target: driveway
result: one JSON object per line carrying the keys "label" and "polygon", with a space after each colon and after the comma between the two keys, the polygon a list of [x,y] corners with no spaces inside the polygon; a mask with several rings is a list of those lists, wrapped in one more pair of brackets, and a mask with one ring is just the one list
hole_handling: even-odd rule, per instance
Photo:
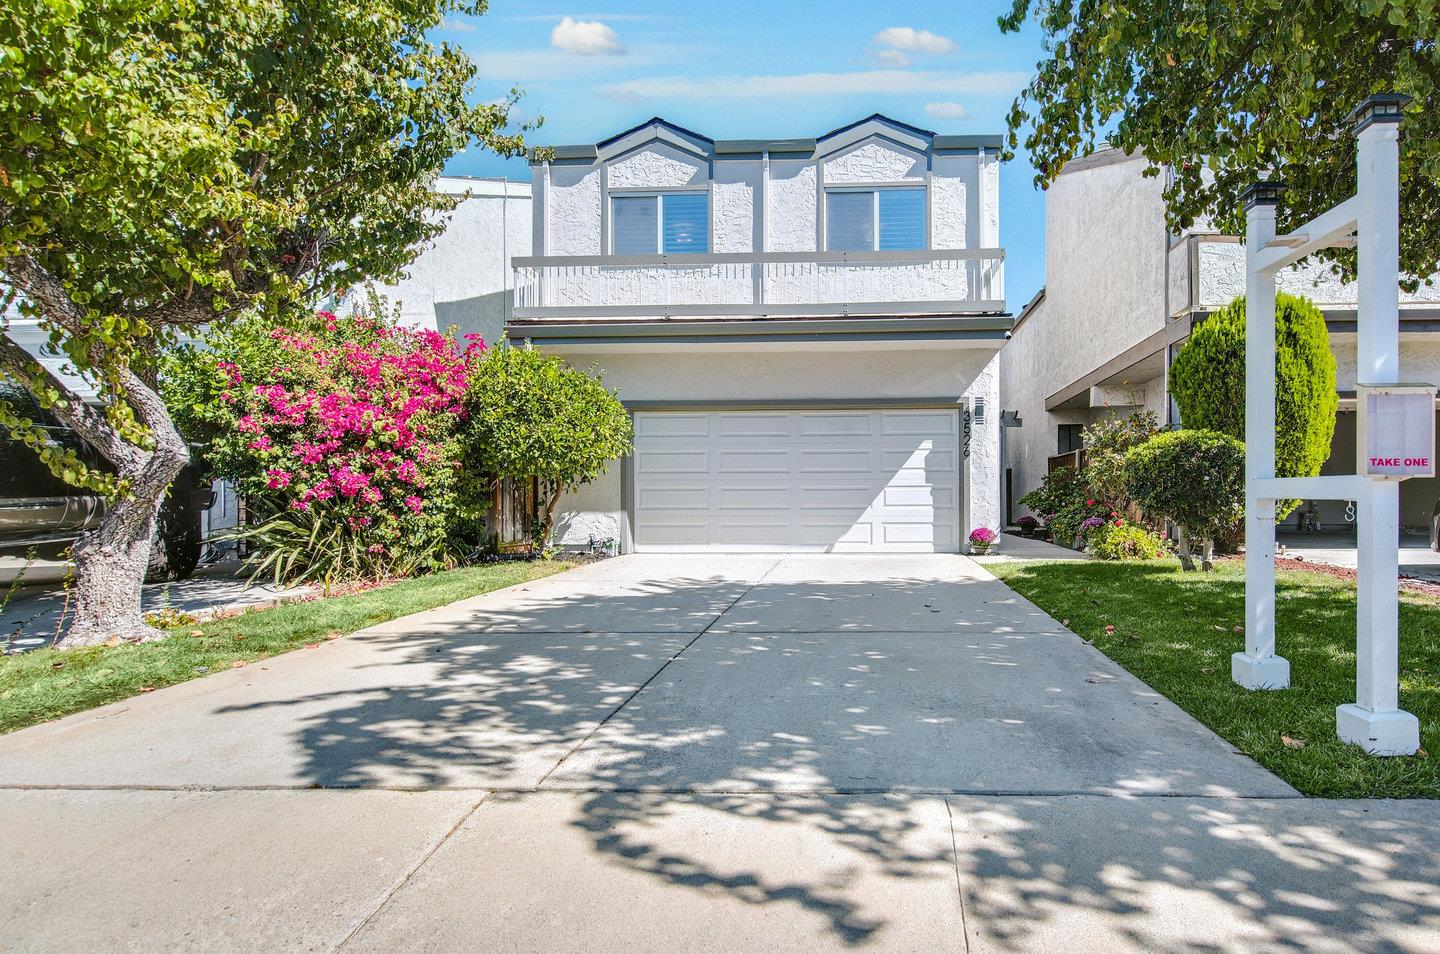
{"label": "driveway", "polygon": [[621,557],[377,627],[363,633],[0,738],[0,949],[251,948],[557,951],[1108,950],[1275,948],[1434,950],[1440,938],[1440,813],[1435,804],[1306,801],[964,557],[833,556]]}

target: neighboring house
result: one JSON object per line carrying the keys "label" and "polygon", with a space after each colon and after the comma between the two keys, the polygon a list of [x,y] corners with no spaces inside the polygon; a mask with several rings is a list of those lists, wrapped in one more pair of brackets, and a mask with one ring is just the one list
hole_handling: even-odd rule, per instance
{"label": "neighboring house", "polygon": [[535,256],[516,258],[515,308],[506,333],[584,367],[597,364],[635,416],[636,453],[560,502],[556,539],[567,547],[614,540],[622,551],[961,551],[971,527],[996,526],[999,516],[998,352],[1012,323],[1005,309],[998,224],[999,136],[943,136],[876,115],[813,139],[717,141],[657,118],[597,144],[555,147],[550,160],[533,162]]}
{"label": "neighboring house", "polygon": [[[1244,248],[1240,239],[1196,228],[1174,236],[1164,223],[1164,175],[1145,177],[1145,160],[1110,148],[1069,164],[1048,190],[1046,202],[1046,287],[1023,309],[1001,355],[1002,405],[1019,416],[1021,426],[1005,430],[1005,461],[1011,500],[1007,520],[1025,511],[1012,500],[1037,487],[1050,468],[1080,461],[1080,429],[1107,415],[1144,408],[1154,411],[1162,424],[1179,424],[1167,391],[1168,367],[1194,326],[1244,292]],[[1322,263],[1310,262],[1280,272],[1280,289],[1311,298],[1324,312],[1337,361],[1340,407],[1331,456],[1322,473],[1355,473],[1356,292]],[[1440,284],[1401,298],[1401,369],[1404,380],[1440,382]],[[1440,489],[1440,479],[1412,479],[1402,484],[1401,523],[1409,528],[1427,526]],[[1317,502],[1312,509],[1324,529],[1347,528],[1346,502]],[[1285,522],[1296,528],[1312,508],[1307,502]]]}
{"label": "neighboring house", "polygon": [[377,289],[389,300],[401,302],[401,320],[408,325],[442,331],[454,325],[458,335],[480,334],[487,343],[501,339],[512,301],[510,259],[531,254],[531,184],[501,179],[442,177],[436,181],[436,192],[464,197],[449,217],[446,228],[405,271],[407,276],[395,285]]}

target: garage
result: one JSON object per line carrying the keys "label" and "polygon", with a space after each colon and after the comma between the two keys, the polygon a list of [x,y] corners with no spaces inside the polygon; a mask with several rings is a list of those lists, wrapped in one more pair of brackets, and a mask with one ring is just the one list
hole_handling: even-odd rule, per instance
{"label": "garage", "polygon": [[951,552],[959,551],[961,461],[959,412],[954,408],[844,409],[650,411],[637,413],[632,492],[634,544],[636,551]]}

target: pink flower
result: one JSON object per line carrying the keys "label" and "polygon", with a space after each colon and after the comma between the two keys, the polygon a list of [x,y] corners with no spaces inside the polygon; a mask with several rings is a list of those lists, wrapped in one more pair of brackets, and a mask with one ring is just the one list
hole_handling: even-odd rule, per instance
{"label": "pink flower", "polygon": [[270,468],[266,473],[268,478],[267,485],[270,489],[283,489],[289,486],[292,480],[293,475],[286,471],[275,468]]}
{"label": "pink flower", "polygon": [[405,496],[403,503],[414,513],[419,513],[423,506],[423,499],[414,495]]}

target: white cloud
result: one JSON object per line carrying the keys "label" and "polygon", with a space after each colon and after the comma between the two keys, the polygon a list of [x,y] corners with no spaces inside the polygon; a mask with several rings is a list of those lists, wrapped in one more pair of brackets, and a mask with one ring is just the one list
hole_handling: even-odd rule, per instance
{"label": "white cloud", "polygon": [[920,30],[910,27],[891,27],[881,31],[874,36],[873,41],[878,45],[904,51],[934,54],[949,54],[958,50],[958,45],[950,38],[924,30]]}
{"label": "white cloud", "polygon": [[901,50],[890,48],[884,48],[875,52],[875,58],[887,64],[899,68],[906,68],[912,64],[912,57],[907,53]]}
{"label": "white cloud", "polygon": [[555,27],[551,35],[551,44],[554,48],[568,53],[584,55],[624,55],[626,49],[613,29],[600,21],[579,21],[565,15]]}
{"label": "white cloud", "polygon": [[870,70],[845,73],[817,73],[763,76],[663,77],[628,80],[603,86],[600,92],[621,99],[670,97],[683,98],[764,98],[856,95],[957,94],[982,95],[1012,95],[1030,79],[1029,73],[1014,71],[973,72],[881,70]]}
{"label": "white cloud", "polygon": [[959,119],[966,118],[969,114],[967,109],[962,104],[954,102],[934,102],[926,104],[924,108],[927,115],[933,118],[948,119]]}

